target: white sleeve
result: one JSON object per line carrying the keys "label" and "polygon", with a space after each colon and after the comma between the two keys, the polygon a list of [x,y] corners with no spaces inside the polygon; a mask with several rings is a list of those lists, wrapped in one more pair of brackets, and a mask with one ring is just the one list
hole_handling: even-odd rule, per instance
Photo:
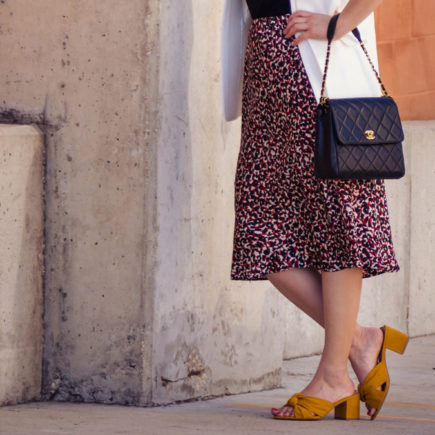
{"label": "white sleeve", "polygon": [[221,70],[222,100],[224,116],[227,121],[236,120],[241,114],[242,86],[243,75],[244,57],[248,32],[251,21],[251,17],[246,4],[246,0],[226,0],[223,17],[221,47]]}

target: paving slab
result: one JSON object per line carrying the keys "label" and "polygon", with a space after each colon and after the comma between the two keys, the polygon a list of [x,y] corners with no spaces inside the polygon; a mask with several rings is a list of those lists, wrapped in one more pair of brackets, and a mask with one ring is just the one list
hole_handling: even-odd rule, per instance
{"label": "paving slab", "polygon": [[139,408],[108,405],[43,402],[0,408],[0,435],[81,434],[103,435],[114,434],[151,435],[208,434],[337,434],[408,434],[435,434],[435,335],[411,339],[404,357],[388,351],[387,359],[391,380],[390,392],[387,401],[377,419],[371,422],[364,414],[364,404],[361,405],[362,419],[355,421],[334,420],[332,412],[321,422],[278,421],[270,418],[270,407],[282,405],[292,393],[303,388],[310,379],[319,360],[319,356],[308,357],[285,361],[283,388],[267,391],[237,395],[154,408]]}

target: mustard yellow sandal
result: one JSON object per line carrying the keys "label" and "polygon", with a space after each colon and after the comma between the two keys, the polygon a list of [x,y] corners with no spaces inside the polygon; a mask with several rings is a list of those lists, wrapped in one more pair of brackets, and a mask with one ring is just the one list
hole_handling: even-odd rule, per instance
{"label": "mustard yellow sandal", "polygon": [[335,410],[335,419],[360,419],[360,397],[358,391],[354,394],[344,398],[334,403],[326,400],[305,395],[301,393],[294,394],[287,402],[284,406],[291,406],[294,410],[294,416],[272,416],[277,419],[298,420],[319,420],[323,418],[334,408]]}
{"label": "mustard yellow sandal", "polygon": [[375,419],[383,405],[389,390],[390,382],[389,376],[386,364],[385,356],[386,348],[403,355],[409,339],[408,335],[405,334],[388,326],[383,326],[381,329],[384,335],[383,342],[380,353],[378,357],[377,364],[369,373],[363,383],[358,385],[358,390],[362,401],[367,403],[368,406],[372,408],[376,408],[376,412],[371,416],[371,420]]}

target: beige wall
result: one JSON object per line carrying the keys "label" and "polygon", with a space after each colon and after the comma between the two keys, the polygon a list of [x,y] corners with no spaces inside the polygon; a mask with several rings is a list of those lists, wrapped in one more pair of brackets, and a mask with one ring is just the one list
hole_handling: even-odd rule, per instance
{"label": "beige wall", "polygon": [[0,241],[1,260],[0,265],[0,405],[19,403],[25,401],[40,399],[43,332],[42,314],[43,236],[44,219],[43,188],[44,164],[43,159],[43,138],[39,129],[33,126],[5,125],[0,123],[0,220],[1,224]]}
{"label": "beige wall", "polygon": [[0,76],[2,94],[0,111],[4,118],[12,116],[19,122],[31,120],[39,123],[46,133],[47,163],[46,227],[45,328],[44,382],[46,395],[60,400],[82,400],[127,403],[140,403],[148,400],[150,388],[148,360],[151,356],[149,333],[152,323],[152,270],[146,264],[153,259],[153,226],[154,195],[150,192],[155,186],[153,132],[146,126],[153,113],[147,92],[156,84],[146,59],[150,54],[148,31],[152,38],[156,23],[147,24],[149,4],[141,0],[69,1],[42,0],[33,2],[18,0],[0,3],[2,66]]}
{"label": "beige wall", "polygon": [[279,386],[281,374],[282,341],[268,339],[273,335],[282,335],[276,318],[279,314],[278,295],[270,289],[250,283],[235,283],[229,281],[233,224],[233,180],[240,136],[240,124],[226,124],[222,118],[220,103],[220,68],[219,59],[222,4],[205,4],[202,0],[181,2],[174,0],[161,2],[160,65],[160,133],[158,149],[158,219],[159,225],[156,276],[155,320],[154,399],[159,403],[192,396],[212,395]]}
{"label": "beige wall", "polygon": [[46,134],[47,160],[44,397],[63,400],[140,404],[269,387],[280,384],[282,339],[271,344],[268,337],[279,332],[275,304],[277,295],[248,283],[235,285],[228,281],[232,224],[232,183],[240,128],[224,123],[220,114],[219,49],[222,4],[206,4],[201,1],[65,1],[43,0],[36,2],[21,0],[0,4],[0,19],[5,29],[0,45],[4,57],[0,77],[2,88],[0,121],[38,123]]}

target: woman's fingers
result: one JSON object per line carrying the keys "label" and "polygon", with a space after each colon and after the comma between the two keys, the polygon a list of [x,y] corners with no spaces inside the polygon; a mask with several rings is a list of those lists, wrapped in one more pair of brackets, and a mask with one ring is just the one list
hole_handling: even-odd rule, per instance
{"label": "woman's fingers", "polygon": [[305,32],[310,30],[313,26],[313,18],[312,20],[314,14],[307,12],[302,13],[298,14],[298,13],[303,11],[297,11],[296,13],[291,15],[289,19],[284,33],[286,37],[291,37],[299,32]]}
{"label": "woman's fingers", "polygon": [[291,26],[293,24],[302,22],[306,22],[307,20],[313,13],[306,11],[298,11],[290,15],[287,25],[287,27]]}
{"label": "woman's fingers", "polygon": [[303,23],[297,23],[292,25],[288,30],[286,28],[285,35],[286,37],[290,37],[294,35],[298,32],[301,32],[309,30],[309,24],[305,22],[301,22]]}
{"label": "woman's fingers", "polygon": [[291,20],[288,21],[285,31],[288,32],[295,26],[302,24],[307,24],[307,18],[299,17],[301,18],[298,18]]}
{"label": "woman's fingers", "polygon": [[290,37],[294,35],[298,32],[305,31],[309,29],[310,28],[310,24],[305,18],[303,21],[293,22],[288,25],[285,30],[284,33],[286,37]]}
{"label": "woman's fingers", "polygon": [[287,23],[286,29],[288,29],[294,25],[299,23],[306,23],[309,18],[309,16],[308,14],[303,16],[292,14],[292,16],[291,14]]}
{"label": "woman's fingers", "polygon": [[293,42],[294,46],[305,40],[310,38],[315,39],[326,39],[326,32],[330,16],[327,15],[314,13],[306,11],[298,11],[290,15],[284,34],[288,38],[293,36],[297,33],[300,33]]}

